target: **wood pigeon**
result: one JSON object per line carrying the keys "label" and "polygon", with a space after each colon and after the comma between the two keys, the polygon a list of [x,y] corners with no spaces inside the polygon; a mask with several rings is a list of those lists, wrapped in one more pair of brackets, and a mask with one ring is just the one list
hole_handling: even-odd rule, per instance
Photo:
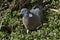
{"label": "wood pigeon", "polygon": [[32,9],[30,10],[26,8],[22,8],[21,10],[21,14],[23,14],[23,23],[25,27],[27,33],[29,33],[29,31],[34,30],[39,26],[42,24],[42,17],[41,19],[42,15],[41,17],[42,13],[40,15],[40,9],[38,8]]}

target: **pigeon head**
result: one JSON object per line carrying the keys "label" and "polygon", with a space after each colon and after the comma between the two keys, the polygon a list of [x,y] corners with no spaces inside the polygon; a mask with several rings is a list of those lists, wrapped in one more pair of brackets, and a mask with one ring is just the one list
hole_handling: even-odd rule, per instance
{"label": "pigeon head", "polygon": [[27,8],[23,8],[22,10],[21,8],[21,14],[25,15],[29,13],[29,10]]}

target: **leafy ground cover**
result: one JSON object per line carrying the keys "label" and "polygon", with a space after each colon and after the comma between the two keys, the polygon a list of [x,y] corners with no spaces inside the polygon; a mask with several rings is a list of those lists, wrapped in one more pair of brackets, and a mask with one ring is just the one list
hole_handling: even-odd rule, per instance
{"label": "leafy ground cover", "polygon": [[[49,9],[43,12],[43,13],[45,17],[46,22],[42,24],[44,25],[39,29],[40,30],[34,31],[30,34],[26,34],[25,31],[22,21],[21,14],[20,16],[19,10],[17,11],[13,11],[12,14],[10,9],[7,9],[5,14],[2,16],[0,16],[0,30],[1,28],[0,33],[0,40],[60,40],[60,10],[59,9],[55,9],[59,12],[54,11]],[[53,0],[51,4],[48,4],[49,8],[58,7],[55,5],[59,4],[59,1],[55,1]]]}

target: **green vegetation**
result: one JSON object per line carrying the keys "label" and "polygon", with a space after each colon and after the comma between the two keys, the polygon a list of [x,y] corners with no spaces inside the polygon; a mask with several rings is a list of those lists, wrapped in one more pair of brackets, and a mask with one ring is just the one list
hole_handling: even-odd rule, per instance
{"label": "green vegetation", "polygon": [[[23,28],[22,19],[18,9],[18,11],[14,11],[11,13],[11,10],[9,9],[6,10],[6,13],[3,16],[0,16],[0,40],[60,40],[60,10],[57,8],[57,10],[59,12],[53,11],[53,10],[49,10],[48,8],[46,11],[43,12],[44,16],[45,16],[46,22],[45,23],[44,22],[42,28],[39,29],[39,30],[35,31],[32,32],[31,34],[26,34],[24,27]],[[48,4],[49,8],[54,8],[59,6],[58,4],[59,4],[59,0],[56,1],[53,0],[51,4]],[[9,32],[11,32],[9,33]],[[10,33],[12,33],[10,34]]]}

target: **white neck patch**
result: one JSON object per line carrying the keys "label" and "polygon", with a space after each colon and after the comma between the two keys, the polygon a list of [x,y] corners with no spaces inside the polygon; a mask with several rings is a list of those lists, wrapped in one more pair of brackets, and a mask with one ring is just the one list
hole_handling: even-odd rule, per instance
{"label": "white neck patch", "polygon": [[29,17],[32,17],[34,15],[30,14],[29,13]]}

